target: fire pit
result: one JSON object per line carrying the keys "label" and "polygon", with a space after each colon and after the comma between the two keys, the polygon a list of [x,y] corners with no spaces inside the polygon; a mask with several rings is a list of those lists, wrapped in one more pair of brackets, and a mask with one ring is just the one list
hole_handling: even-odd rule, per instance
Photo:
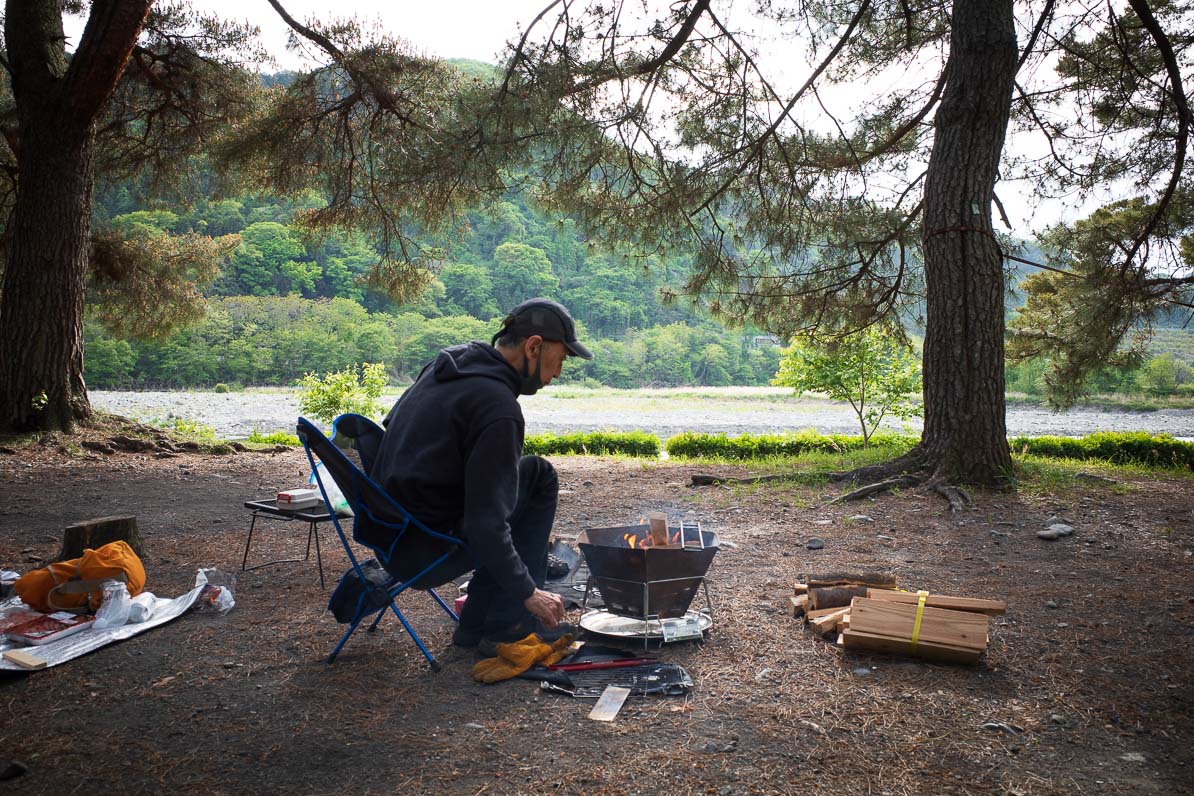
{"label": "fire pit", "polygon": [[698,524],[685,523],[680,526],[668,526],[669,545],[653,545],[649,526],[643,525],[588,529],[580,534],[577,541],[590,571],[589,586],[599,589],[608,612],[645,621],[685,616],[698,588],[704,587],[707,606],[709,601],[705,575],[718,549],[716,533],[701,531]]}

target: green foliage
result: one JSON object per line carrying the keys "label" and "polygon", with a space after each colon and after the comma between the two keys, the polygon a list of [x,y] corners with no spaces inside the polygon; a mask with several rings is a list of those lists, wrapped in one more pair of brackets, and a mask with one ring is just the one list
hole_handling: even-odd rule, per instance
{"label": "green foliage", "polygon": [[441,350],[446,347],[475,340],[483,339],[487,342],[496,329],[494,325],[465,316],[432,319],[418,323],[418,329],[405,340],[398,358],[398,365],[401,372],[412,377]]}
{"label": "green foliage", "polygon": [[215,429],[198,421],[186,418],[176,417],[168,421],[152,421],[152,425],[170,430],[179,436],[188,440],[208,445],[220,443],[221,441]]}
{"label": "green foliage", "polygon": [[231,391],[227,384],[221,382],[214,385],[213,392],[220,394],[227,393]]}
{"label": "green foliage", "polygon": [[262,434],[255,426],[247,439],[249,443],[265,445],[281,445],[289,447],[298,447],[301,443],[297,435],[283,431],[277,431],[266,434]]}
{"label": "green foliage", "polygon": [[101,330],[92,323],[87,323],[84,328],[85,366],[85,376],[88,384],[95,388],[117,388],[127,385],[131,380],[136,361],[136,355],[129,341],[104,336]]}
{"label": "green foliage", "polygon": [[887,414],[906,420],[923,412],[911,398],[921,390],[920,364],[910,348],[893,334],[873,328],[835,341],[819,343],[809,338],[794,340],[791,346],[783,350],[779,372],[771,382],[776,385],[793,387],[798,395],[807,391],[822,393],[836,400],[848,402],[859,419],[864,445]]}
{"label": "green foliage", "polygon": [[502,312],[506,312],[524,300],[532,297],[557,295],[559,288],[559,280],[552,271],[551,264],[544,251],[519,242],[505,242],[494,250],[494,263],[492,279],[495,299]]}
{"label": "green foliage", "polygon": [[775,457],[793,457],[812,452],[841,453],[864,448],[870,445],[907,450],[917,443],[917,437],[889,434],[873,434],[868,438],[849,435],[825,435],[809,430],[787,434],[763,435],[743,434],[735,437],[687,432],[671,437],[666,444],[668,455],[675,458],[707,458],[737,460],[751,460]]}
{"label": "green foliage", "polygon": [[449,303],[449,308],[456,311],[452,314],[464,314],[479,318],[489,318],[499,315],[498,305],[493,297],[493,284],[489,271],[483,266],[466,263],[452,263],[444,267],[438,275],[445,288],[445,297]]}
{"label": "green foliage", "polygon": [[1165,355],[1151,358],[1142,365],[1138,377],[1139,385],[1144,391],[1153,395],[1165,395],[1173,393],[1177,387],[1179,375],[1179,367],[1173,355]]}
{"label": "green foliage", "polygon": [[[1010,324],[1008,358],[1018,361],[1035,357],[1047,359],[1049,366],[1043,376],[1047,398],[1054,407],[1063,408],[1074,404],[1087,390],[1090,375],[1110,365],[1136,367],[1143,361],[1153,322],[1170,308],[1163,302],[1167,291],[1158,286],[1142,290],[1157,269],[1143,257],[1132,263],[1122,262],[1123,254],[1131,250],[1138,235],[1160,209],[1139,197],[1110,204],[1071,225],[1057,224],[1041,237],[1052,262],[1067,272],[1041,271],[1026,277],[1020,285],[1027,297]],[[1158,217],[1159,250],[1164,251],[1166,239],[1189,239],[1194,225],[1194,202],[1183,196]],[[1190,268],[1183,255],[1171,266],[1178,270]],[[1163,380],[1144,387],[1150,391],[1165,384]],[[1156,376],[1165,379],[1158,366]]]}
{"label": "green foliage", "polygon": [[126,338],[161,339],[201,318],[205,307],[203,291],[217,275],[220,264],[239,241],[235,236],[217,239],[189,233],[174,235],[143,224],[133,224],[123,231],[107,230],[96,234],[93,243],[93,267],[88,286],[88,299],[94,303],[93,317],[116,336]]}
{"label": "green foliage", "polygon": [[1141,432],[1102,432],[1079,438],[1051,436],[1012,438],[1009,442],[1013,452],[1046,457],[1083,460],[1092,459],[1104,460],[1118,464],[1138,464],[1153,467],[1173,467],[1187,469],[1194,467],[1194,443],[1177,440],[1168,435],[1152,435]]}
{"label": "green foliage", "polygon": [[299,397],[300,410],[303,414],[330,423],[340,414],[352,412],[375,418],[382,410],[377,401],[387,382],[387,376],[383,365],[375,363],[351,367],[319,377],[314,373],[307,373],[297,384],[302,388]]}
{"label": "green foliage", "polygon": [[660,441],[655,435],[640,431],[627,432],[582,432],[556,435],[551,433],[528,436],[524,442],[524,452],[528,455],[553,455],[568,454],[591,455],[624,455],[638,457],[657,458],[660,453]]}

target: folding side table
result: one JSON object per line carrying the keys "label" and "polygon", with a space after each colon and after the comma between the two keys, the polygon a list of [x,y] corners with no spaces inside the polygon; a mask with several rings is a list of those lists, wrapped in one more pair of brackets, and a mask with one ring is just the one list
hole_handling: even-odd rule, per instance
{"label": "folding side table", "polygon": [[[325,587],[318,533],[318,523],[330,520],[331,516],[321,503],[318,507],[296,510],[283,509],[278,507],[275,499],[245,501],[243,506],[253,512],[242,561],[242,571],[250,571],[275,564],[292,562],[309,561],[312,539],[314,539],[321,589]],[[257,518],[261,517],[288,522],[297,521],[309,523],[306,550],[303,558],[283,558],[247,566],[247,559]]]}

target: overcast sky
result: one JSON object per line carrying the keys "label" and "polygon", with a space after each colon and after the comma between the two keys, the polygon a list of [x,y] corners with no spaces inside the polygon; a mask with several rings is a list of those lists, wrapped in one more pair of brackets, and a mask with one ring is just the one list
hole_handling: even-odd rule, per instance
{"label": "overcast sky", "polygon": [[[518,35],[519,25],[524,26],[549,4],[550,0],[345,0],[336,3],[326,0],[281,0],[283,7],[296,19],[304,23],[313,17],[326,21],[333,16],[354,17],[366,22],[377,20],[385,30],[410,42],[418,51],[445,58],[466,58],[494,62],[497,54],[509,38]],[[261,28],[267,46],[285,69],[301,67],[296,56],[285,54],[286,27],[266,0],[193,0],[194,7],[215,11],[221,16],[232,19],[247,19]]]}

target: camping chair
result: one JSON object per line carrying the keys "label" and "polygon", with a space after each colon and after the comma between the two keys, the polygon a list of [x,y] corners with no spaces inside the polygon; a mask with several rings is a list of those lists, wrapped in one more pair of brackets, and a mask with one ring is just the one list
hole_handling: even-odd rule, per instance
{"label": "camping chair", "polygon": [[[444,548],[441,554],[405,581],[389,575],[379,584],[373,570],[367,578],[366,569],[358,559],[336,513],[330,511],[332,521],[352,565],[342,580],[355,576],[363,586],[348,628],[328,658],[330,665],[355,630],[365,619],[376,614],[368,629],[373,632],[389,606],[435,671],[441,668],[396,604],[395,599],[422,576],[463,547],[463,540],[434,531],[418,520],[358,467],[314,425],[304,418],[299,418],[296,427],[326,505],[332,506],[324,478],[330,475],[353,511],[352,540],[372,550],[386,570],[402,553],[403,541],[411,542],[418,536],[422,543],[432,542]],[[333,421],[332,436],[340,446],[351,446],[360,454],[363,467],[370,469],[384,433],[380,427],[361,415],[345,414]],[[460,621],[452,608],[431,588],[428,592],[453,620]],[[316,456],[323,463],[323,468],[316,468]]]}

